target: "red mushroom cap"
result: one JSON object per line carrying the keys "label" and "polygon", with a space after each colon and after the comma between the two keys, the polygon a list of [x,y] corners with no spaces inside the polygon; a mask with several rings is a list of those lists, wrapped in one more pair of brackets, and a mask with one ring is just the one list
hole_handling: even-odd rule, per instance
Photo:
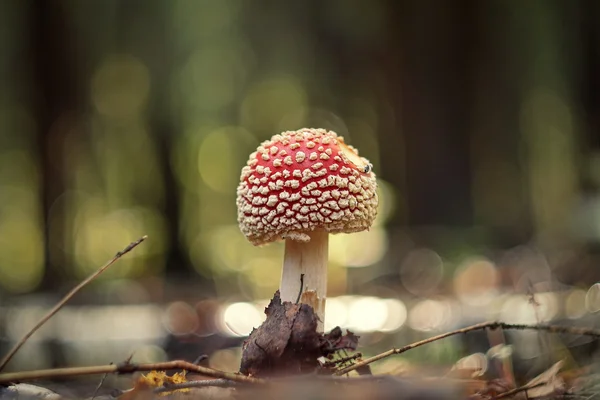
{"label": "red mushroom cap", "polygon": [[251,154],[247,164],[242,170],[240,181],[237,191],[238,220],[241,231],[255,246],[287,238],[302,241],[311,240],[306,233],[316,229],[323,229],[331,233],[356,232],[369,229],[376,216],[378,203],[376,178],[367,159],[359,156],[357,150],[345,144],[343,138],[334,132],[321,129],[303,129],[296,131],[285,131],[262,143],[255,152]]}

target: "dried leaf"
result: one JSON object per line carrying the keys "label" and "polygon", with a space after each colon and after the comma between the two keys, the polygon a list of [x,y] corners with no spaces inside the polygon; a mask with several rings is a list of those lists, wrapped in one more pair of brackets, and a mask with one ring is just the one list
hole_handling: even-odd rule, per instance
{"label": "dried leaf", "polygon": [[152,387],[143,377],[136,380],[133,389],[124,393],[120,397],[119,395],[119,400],[150,400],[154,398]]}
{"label": "dried leaf", "polygon": [[454,367],[444,376],[447,378],[458,379],[462,379],[466,380],[471,379],[475,379],[483,374],[481,368],[456,368]]}
{"label": "dried leaf", "polygon": [[5,399],[34,400],[38,399],[49,400],[59,400],[63,397],[47,388],[30,384],[18,383],[5,387],[0,386],[0,399]]}
{"label": "dried leaf", "polygon": [[248,375],[259,376],[275,375],[281,373],[300,373],[312,370],[318,366],[317,359],[320,355],[320,346],[319,335],[316,330],[317,326],[317,319],[312,308],[305,304],[293,304],[289,302],[282,302],[278,290],[265,311],[267,317],[264,323],[258,328],[253,330],[249,337],[242,345],[242,357],[240,372]]}
{"label": "dried leaf", "polygon": [[267,318],[261,326],[253,330],[249,337],[242,345],[242,357],[240,372],[247,375],[258,376],[270,376],[286,374],[297,374],[313,372],[319,366],[318,357],[326,357],[337,351],[344,349],[353,350],[357,349],[359,337],[348,331],[346,335],[342,335],[342,330],[338,327],[325,335],[317,332],[317,317],[312,307],[306,304],[294,304],[290,302],[282,302],[278,290],[265,311]]}
{"label": "dried leaf", "polygon": [[341,350],[356,350],[358,346],[358,342],[360,337],[356,335],[348,329],[346,335],[342,335],[342,331],[340,327],[335,327],[330,333],[323,335],[322,342],[323,340],[323,351],[327,353],[332,353]]}
{"label": "dried leaf", "polygon": [[558,377],[558,373],[564,364],[564,360],[560,360],[547,370],[530,381],[526,386],[531,386],[542,385],[527,390],[527,395],[530,399],[548,396],[550,395],[564,393],[565,389],[565,384],[562,378]]}

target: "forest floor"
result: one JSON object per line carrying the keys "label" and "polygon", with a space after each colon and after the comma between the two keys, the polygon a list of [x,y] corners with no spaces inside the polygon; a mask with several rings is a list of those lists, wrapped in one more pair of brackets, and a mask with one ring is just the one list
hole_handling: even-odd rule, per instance
{"label": "forest floor", "polygon": [[[0,399],[58,400],[77,399],[113,400],[188,399],[342,399],[346,400],[361,399],[463,399],[478,400],[501,399],[600,399],[600,368],[591,355],[588,365],[567,368],[564,358],[549,364],[546,371],[527,381],[514,374],[513,359],[510,352],[498,352],[494,361],[499,367],[485,371],[473,364],[458,362],[445,368],[435,368],[397,374],[372,374],[371,364],[453,336],[477,331],[524,330],[555,335],[586,336],[598,342],[600,331],[594,328],[540,324],[532,325],[485,322],[454,330],[397,348],[393,348],[372,357],[364,358],[360,352],[360,337],[338,327],[326,333],[317,331],[317,318],[311,306],[300,303],[282,302],[277,291],[265,311],[266,320],[244,340],[239,372],[222,371],[202,365],[201,358],[194,363],[178,360],[149,364],[135,364],[129,359],[115,364],[2,373],[3,369],[20,347],[76,293],[120,258],[144,241],[144,237],[132,243],[69,293],[22,338],[0,362]],[[103,382],[111,374],[131,376],[130,387],[125,390],[112,389]],[[98,376],[96,384],[83,383],[81,377]]]}

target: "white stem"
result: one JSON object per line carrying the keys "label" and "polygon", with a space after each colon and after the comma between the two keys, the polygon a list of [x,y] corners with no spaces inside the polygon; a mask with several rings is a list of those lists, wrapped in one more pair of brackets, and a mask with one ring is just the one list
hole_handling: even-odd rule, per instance
{"label": "white stem", "polygon": [[312,306],[319,319],[317,330],[323,333],[323,323],[325,319],[325,308],[327,284],[328,235],[323,229],[306,233],[310,236],[310,242],[301,242],[286,238],[283,268],[280,289],[280,294],[283,301],[296,302],[300,293],[301,277],[304,273],[302,295],[299,302]]}

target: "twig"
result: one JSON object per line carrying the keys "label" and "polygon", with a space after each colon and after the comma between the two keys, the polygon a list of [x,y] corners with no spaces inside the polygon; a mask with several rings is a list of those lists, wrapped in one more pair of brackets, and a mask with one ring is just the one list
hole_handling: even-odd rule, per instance
{"label": "twig", "polygon": [[304,283],[304,278],[305,274],[301,273],[303,274],[300,274],[300,289],[295,304],[298,304],[300,301],[302,293],[304,288],[303,289]]}
{"label": "twig", "polygon": [[333,360],[327,361],[322,364],[323,367],[330,367],[345,363],[362,357],[362,353],[356,353],[349,356],[343,357]]}
{"label": "twig", "polygon": [[497,328],[520,330],[533,330],[544,331],[552,333],[565,333],[578,335],[589,336],[600,338],[600,330],[588,328],[570,327],[554,325],[538,325],[512,324],[500,322],[484,322],[478,324],[445,333],[398,348],[394,348],[382,353],[354,364],[335,373],[335,375],[343,375],[356,369],[395,354],[400,354],[418,347],[452,336],[456,335],[484,329],[499,329]]}
{"label": "twig", "polygon": [[32,335],[54,315],[76,294],[85,286],[95,279],[124,255],[132,250],[146,239],[146,235],[136,241],[132,242],[124,249],[116,253],[114,257],[86,279],[81,282],[57,303],[45,316],[41,318],[35,326],[23,336],[20,340],[0,362],[0,370],[1,372],[16,353]]}
{"label": "twig", "polygon": [[493,396],[493,400],[503,399],[506,398],[511,397],[519,393],[535,388],[546,385],[549,382],[538,382],[538,383],[531,385],[532,384],[527,384],[510,390],[502,393],[494,397]]}
{"label": "twig", "polygon": [[228,379],[212,379],[208,380],[196,380],[174,384],[170,384],[166,386],[154,389],[154,393],[161,393],[173,391],[181,389],[195,388],[202,387],[233,387],[240,384],[239,383]]}
{"label": "twig", "polygon": [[[313,382],[316,380],[324,382],[353,383],[358,383],[372,381],[386,381],[397,382],[396,378],[390,375],[368,376],[357,376],[349,378],[328,375],[328,376],[308,374],[308,375],[279,378],[273,378],[268,381],[271,384],[301,383],[306,381]],[[160,393],[189,388],[204,387],[235,387],[240,385],[240,382],[233,381],[228,379],[209,379],[207,380],[197,380],[173,384],[169,384],[159,388],[154,389],[153,393]]]}
{"label": "twig", "polygon": [[93,394],[91,400],[94,400],[103,384],[108,375],[108,373],[105,373],[102,377]]}
{"label": "twig", "polygon": [[131,373],[140,371],[167,370],[184,370],[197,373],[208,377],[225,379],[237,382],[259,384],[265,382],[261,379],[255,378],[235,373],[221,371],[206,367],[201,366],[182,360],[175,360],[166,362],[156,363],[137,364],[133,363],[123,363],[106,365],[82,367],[60,368],[18,372],[0,374],[0,383],[6,383],[26,381],[38,379],[46,379],[110,373],[116,373],[120,374]]}
{"label": "twig", "polygon": [[[95,399],[98,392],[104,383],[105,380],[108,375],[108,372],[104,374],[98,383],[98,386],[96,386],[96,390],[94,390],[94,394],[92,396],[92,400],[94,400]],[[127,362],[131,361],[131,358],[129,358],[129,360]],[[110,363],[111,366],[114,363]]]}

